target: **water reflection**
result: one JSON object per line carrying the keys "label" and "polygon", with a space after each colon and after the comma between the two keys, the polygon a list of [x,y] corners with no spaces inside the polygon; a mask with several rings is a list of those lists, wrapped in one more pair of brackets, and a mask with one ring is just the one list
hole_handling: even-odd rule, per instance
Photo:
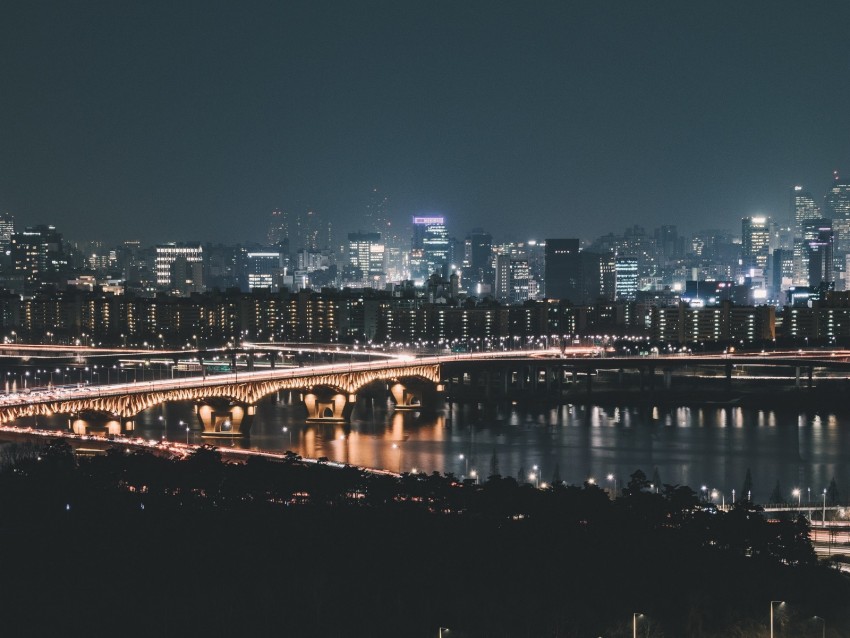
{"label": "water reflection", "polygon": [[[250,440],[216,440],[217,445],[279,451],[291,449],[304,456],[390,470],[451,472],[460,477],[475,472],[486,479],[494,462],[502,475],[526,474],[537,464],[542,481],[550,481],[556,470],[564,481],[577,484],[593,476],[603,485],[608,474],[616,477],[621,487],[638,467],[651,477],[656,467],[662,483],[685,484],[698,488],[704,484],[725,494],[730,501],[733,487],[740,493],[748,467],[753,474],[755,499],[766,500],[778,481],[789,499],[793,487],[819,495],[835,476],[842,497],[850,496],[850,424],[846,417],[725,407],[648,408],[566,405],[543,407],[508,404],[450,405],[438,413],[397,412],[384,400],[362,400],[354,410],[350,424],[307,424],[297,395],[285,393],[259,403]],[[191,404],[167,404],[142,413],[137,420],[137,434],[153,439],[185,440],[186,431],[178,422],[197,423]],[[67,419],[56,417],[38,425],[67,429]],[[202,442],[198,431],[189,432],[191,442]]]}

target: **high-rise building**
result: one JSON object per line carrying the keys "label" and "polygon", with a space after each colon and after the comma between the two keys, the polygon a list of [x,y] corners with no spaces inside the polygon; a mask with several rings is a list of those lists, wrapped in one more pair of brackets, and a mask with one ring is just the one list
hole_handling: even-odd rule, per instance
{"label": "high-rise building", "polygon": [[753,217],[742,218],[742,255],[745,268],[757,267],[763,269],[767,268],[771,236],[769,218],[763,216]]}
{"label": "high-rise building", "polygon": [[162,288],[187,292],[201,291],[203,287],[203,247],[197,243],[170,243],[156,246],[155,268],[157,285]]}
{"label": "high-rise building", "polygon": [[492,279],[491,267],[492,245],[492,235],[477,227],[471,231],[465,240],[464,273],[464,278],[471,282],[477,282],[491,283]]}
{"label": "high-rise building", "polygon": [[365,211],[362,228],[365,228],[367,232],[375,233],[379,233],[383,236],[387,233],[391,225],[389,210],[389,197],[378,189],[374,188],[370,191]]}
{"label": "high-rise building", "polygon": [[631,257],[617,257],[615,261],[615,297],[617,300],[630,301],[634,301],[637,295],[639,280],[639,270],[638,259]]}
{"label": "high-rise building", "polygon": [[494,293],[496,300],[502,303],[508,303],[511,299],[511,259],[509,254],[503,252],[497,254],[495,258],[495,270]]}
{"label": "high-rise building", "polygon": [[[414,216],[413,223],[412,251],[421,251],[421,262],[417,263],[419,272],[411,272],[413,279],[424,280],[436,272],[442,275],[449,256],[449,239],[444,216]],[[413,271],[413,253],[411,259],[411,270]]]}
{"label": "high-rise building", "polygon": [[808,280],[808,286],[813,287],[819,286],[824,283],[831,283],[835,281],[833,260],[834,242],[834,234],[830,219],[806,220],[803,225],[803,237],[807,262]]}
{"label": "high-rise building", "polygon": [[0,215],[0,253],[4,255],[8,254],[10,250],[12,236],[14,233],[14,216],[8,213]]}
{"label": "high-rise building", "polygon": [[581,269],[579,253],[581,248],[579,239],[567,239],[546,239],[545,260],[545,274],[544,281],[546,298],[553,299],[565,299],[577,303],[581,303]]}
{"label": "high-rise building", "polygon": [[264,288],[275,292],[279,291],[281,276],[283,272],[282,259],[281,251],[265,251],[261,252],[247,252],[247,276],[249,290]]}
{"label": "high-rise building", "polygon": [[289,239],[289,216],[287,212],[278,209],[272,211],[267,234],[267,241],[270,246],[274,246],[279,244],[284,241]]}
{"label": "high-rise building", "polygon": [[825,213],[834,220],[839,219],[850,219],[850,181],[841,179],[836,170],[833,175],[833,182],[825,198]]}
{"label": "high-rise building", "polygon": [[791,192],[791,200],[793,220],[795,226],[796,236],[802,236],[802,227],[804,220],[821,219],[821,212],[810,193],[803,190],[802,186],[796,185]]}
{"label": "high-rise building", "polygon": [[376,232],[367,232],[363,233],[349,233],[348,237],[349,247],[349,264],[360,272],[361,282],[375,288],[379,288],[383,286],[385,275],[385,247],[381,240],[381,234]]}
{"label": "high-rise building", "polygon": [[528,260],[520,259],[522,260],[510,260],[509,266],[510,270],[510,302],[516,304],[521,304],[530,298],[530,270]]}

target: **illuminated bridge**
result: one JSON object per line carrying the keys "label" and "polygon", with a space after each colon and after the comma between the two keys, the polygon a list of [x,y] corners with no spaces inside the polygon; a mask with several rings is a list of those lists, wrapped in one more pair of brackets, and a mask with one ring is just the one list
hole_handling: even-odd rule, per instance
{"label": "illuminated bridge", "polygon": [[481,397],[504,396],[514,389],[536,393],[560,393],[563,387],[591,389],[593,376],[600,370],[629,370],[640,374],[641,389],[670,388],[673,371],[685,368],[715,368],[731,382],[733,365],[791,370],[797,385],[811,385],[815,370],[826,370],[831,374],[850,374],[850,352],[774,353],[755,355],[692,355],[605,357],[595,348],[572,348],[564,352],[557,349],[522,351],[464,353],[440,356],[404,357],[376,361],[336,363],[151,381],[39,389],[0,395],[0,423],[8,424],[25,417],[67,415],[70,429],[82,435],[92,427],[115,434],[134,430],[137,414],[166,402],[192,402],[204,436],[247,436],[259,399],[281,391],[293,391],[299,394],[309,422],[338,422],[348,420],[360,391],[375,384],[389,392],[397,409],[417,409],[434,404],[439,393],[446,391],[457,397],[464,388],[475,389]]}

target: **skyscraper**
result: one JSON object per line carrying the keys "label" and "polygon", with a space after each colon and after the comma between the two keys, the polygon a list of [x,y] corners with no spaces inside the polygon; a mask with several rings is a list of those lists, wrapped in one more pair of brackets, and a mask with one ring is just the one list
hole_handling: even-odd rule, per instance
{"label": "skyscraper", "polygon": [[278,251],[266,251],[262,252],[247,252],[247,269],[248,287],[252,290],[260,288],[267,288],[274,292],[278,290],[283,270],[281,253]]}
{"label": "skyscraper", "polygon": [[827,215],[833,219],[850,219],[850,181],[841,179],[836,170],[833,175],[833,182],[825,198],[825,211]]}
{"label": "skyscraper", "polygon": [[817,219],[821,218],[820,210],[810,193],[803,190],[802,186],[796,185],[791,192],[791,200],[793,220],[795,227],[796,236],[802,236],[802,225],[805,220]]}
{"label": "skyscraper", "polygon": [[771,236],[770,229],[770,218],[762,216],[758,217],[746,217],[742,219],[742,251],[743,265],[747,268],[757,267],[767,269]]}
{"label": "skyscraper", "polygon": [[0,252],[3,256],[10,251],[11,238],[14,233],[14,216],[6,212],[5,214],[0,215]]}
{"label": "skyscraper", "polygon": [[203,287],[203,249],[201,245],[196,243],[170,243],[156,246],[156,256],[155,260],[156,280],[159,287],[186,292],[201,291]]}
{"label": "skyscraper", "polygon": [[567,238],[569,239],[546,239],[545,260],[545,272],[544,281],[546,298],[553,299],[566,299],[576,303],[581,303],[581,269],[579,253],[580,249],[579,239]]}
{"label": "skyscraper", "polygon": [[814,287],[826,283],[834,282],[834,266],[833,262],[834,234],[830,219],[818,219],[804,221],[803,236],[808,274],[808,285]]}
{"label": "skyscraper", "polygon": [[[411,272],[411,276],[416,279],[426,280],[432,274],[436,272],[442,275],[447,274],[442,271],[447,264],[449,249],[449,240],[444,217],[440,216],[414,216],[413,224],[412,251],[421,251],[421,261],[418,265],[419,272]],[[413,270],[413,263],[411,263],[411,270]],[[413,254],[411,260],[413,262]]]}
{"label": "skyscraper", "polygon": [[385,271],[384,259],[385,255],[385,247],[381,240],[381,234],[376,232],[368,232],[366,233],[349,233],[348,237],[349,247],[349,264],[360,272],[362,282],[378,289],[384,283]]}
{"label": "skyscraper", "polygon": [[639,272],[638,259],[631,257],[617,257],[615,261],[615,298],[618,300],[634,301],[638,290],[639,276]]}

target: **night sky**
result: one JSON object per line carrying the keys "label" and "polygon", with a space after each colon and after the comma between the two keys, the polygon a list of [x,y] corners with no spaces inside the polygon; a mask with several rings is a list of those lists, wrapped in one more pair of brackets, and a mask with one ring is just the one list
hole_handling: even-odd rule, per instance
{"label": "night sky", "polygon": [[682,230],[721,227],[740,230],[740,216],[761,212],[787,218],[790,186],[801,182],[821,198],[835,169],[850,173],[850,2],[755,2],[367,2],[19,1],[0,3],[0,211],[14,213],[19,224],[52,223],[73,239],[261,241],[273,207],[298,212],[312,207],[334,221],[339,232],[355,231],[369,190],[375,186],[390,195],[395,219],[405,223],[413,213],[445,213],[451,232],[462,237],[472,226],[484,226],[500,239],[558,236],[592,236],[631,225],[678,224]]}

